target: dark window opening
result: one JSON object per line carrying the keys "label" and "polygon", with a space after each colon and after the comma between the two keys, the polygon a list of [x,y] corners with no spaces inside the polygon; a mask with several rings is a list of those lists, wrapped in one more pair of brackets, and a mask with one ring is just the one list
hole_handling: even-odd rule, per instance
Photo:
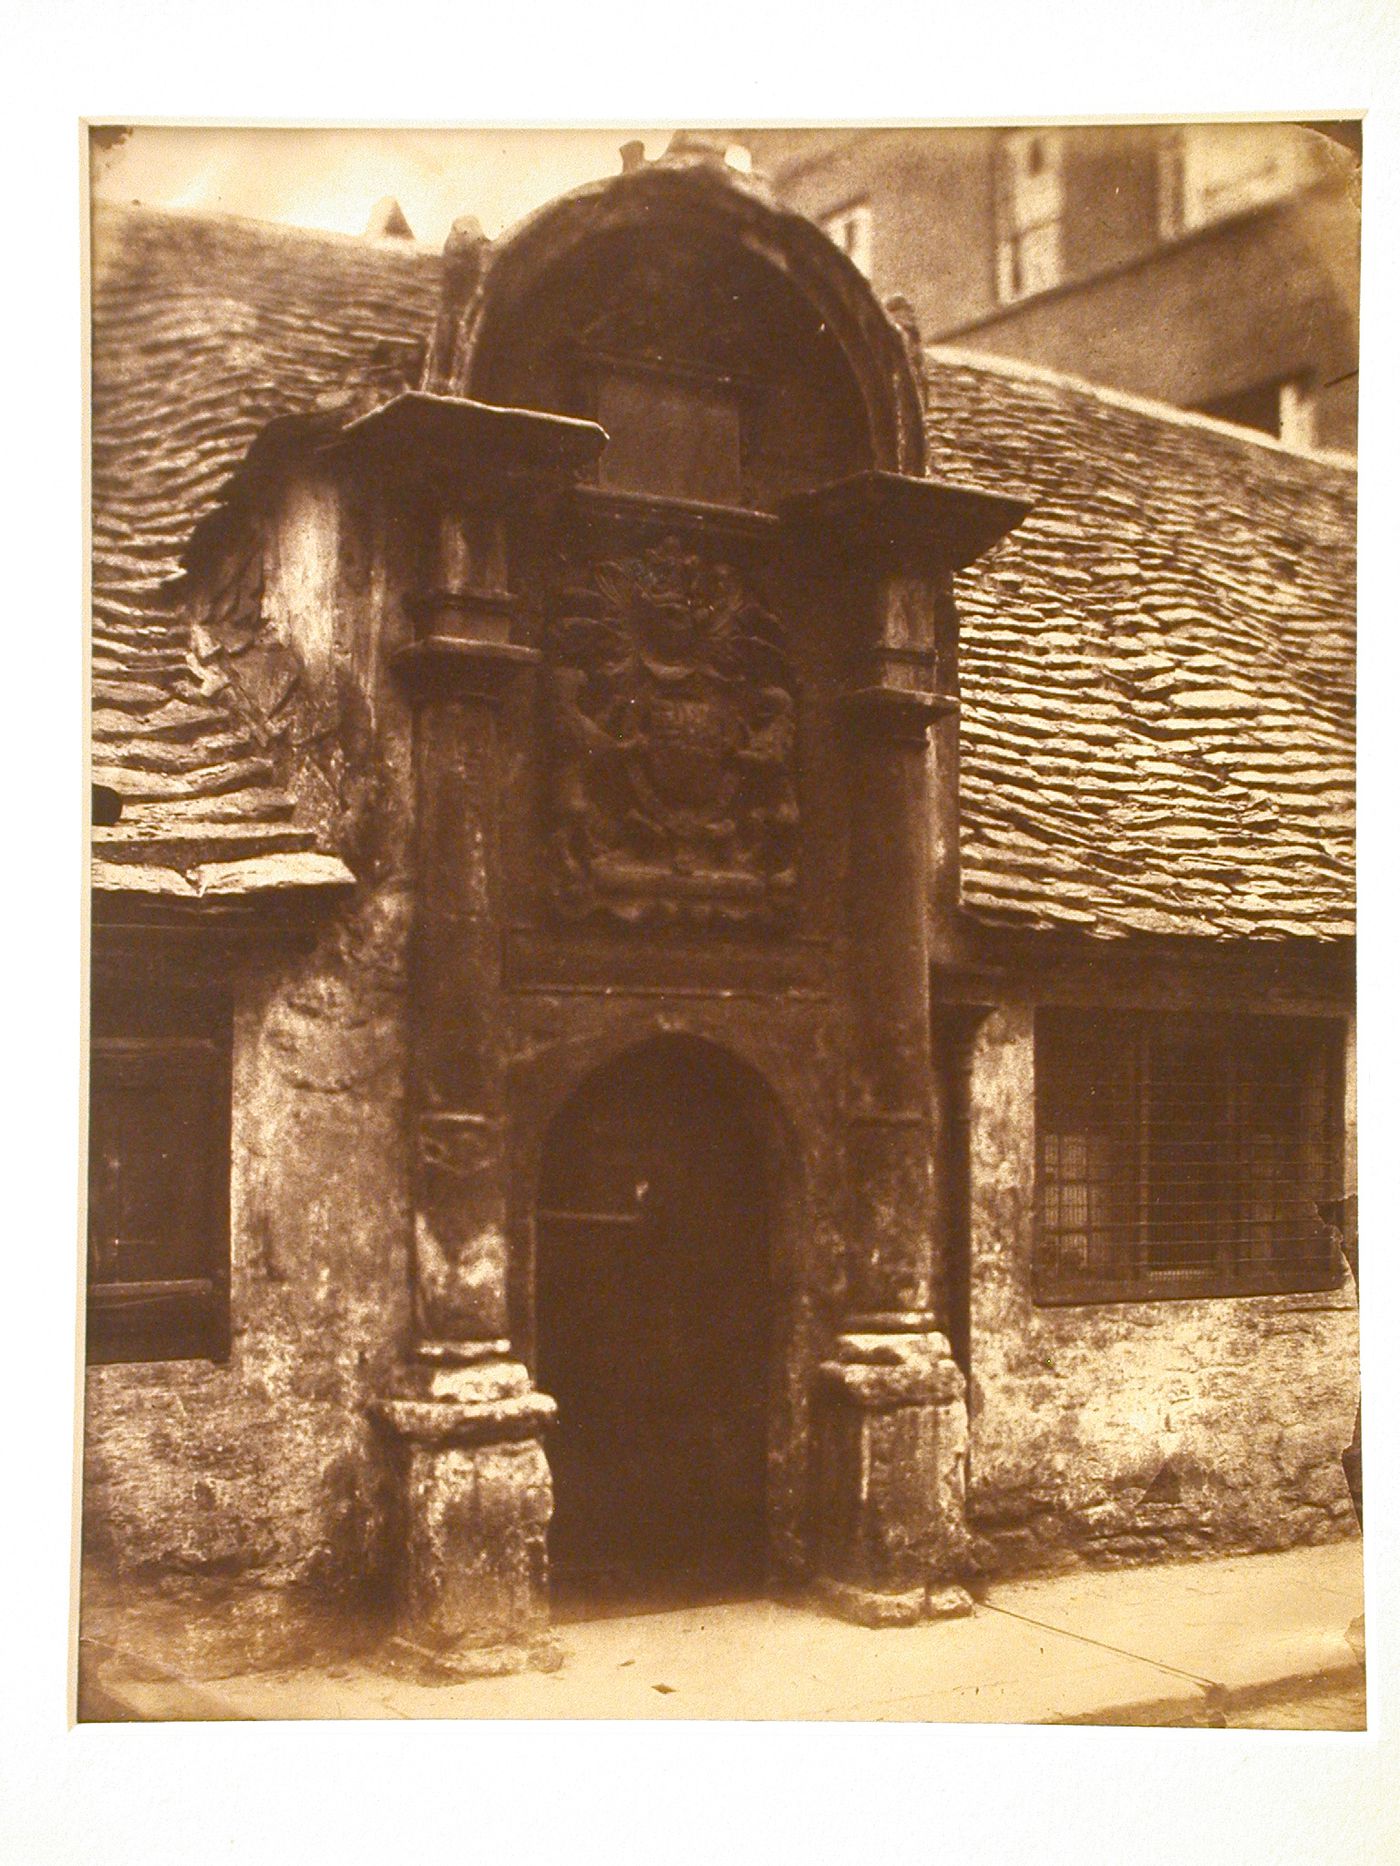
{"label": "dark window opening", "polygon": [[1281,379],[1259,384],[1196,404],[1196,412],[1268,434],[1290,446],[1309,447],[1316,445],[1316,400],[1310,384],[1304,378]]}
{"label": "dark window opening", "polygon": [[1036,1298],[1043,1303],[1326,1289],[1341,1283],[1342,1264],[1317,1205],[1341,1193],[1341,1027],[1325,1020],[1224,1017],[1212,1020],[1046,1010],[1036,1020],[1037,1187]]}
{"label": "dark window opening", "polygon": [[1281,384],[1276,381],[1251,386],[1233,393],[1207,400],[1196,405],[1196,412],[1263,432],[1278,437],[1281,429]]}
{"label": "dark window opening", "polygon": [[821,223],[828,236],[852,261],[867,278],[872,276],[873,264],[873,214],[869,203],[857,202],[825,216]]}
{"label": "dark window opening", "polygon": [[1063,223],[1065,208],[1063,142],[1055,134],[1018,132],[1004,136],[996,146],[997,293],[1003,303],[1055,288],[1063,280]]}
{"label": "dark window opening", "polygon": [[91,1050],[87,1286],[87,1354],[90,1362],[203,1358],[223,1360],[228,1350],[230,1044],[227,1017],[202,1005],[182,1017],[179,1005],[135,1008],[96,996]]}

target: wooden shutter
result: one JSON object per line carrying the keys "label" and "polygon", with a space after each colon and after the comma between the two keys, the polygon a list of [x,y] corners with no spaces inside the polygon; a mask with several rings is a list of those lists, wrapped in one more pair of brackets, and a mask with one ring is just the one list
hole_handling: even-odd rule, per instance
{"label": "wooden shutter", "polygon": [[88,1289],[88,1359],[98,1361],[225,1357],[228,1344],[229,1046],[220,1033],[209,1031],[192,1036],[96,1033],[92,1046],[89,1142]]}

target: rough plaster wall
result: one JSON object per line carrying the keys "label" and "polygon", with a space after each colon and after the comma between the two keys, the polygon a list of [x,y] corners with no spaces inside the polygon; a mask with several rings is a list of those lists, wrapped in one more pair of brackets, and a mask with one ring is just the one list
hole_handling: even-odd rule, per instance
{"label": "rough plaster wall", "polygon": [[972,1060],[972,1338],[969,1509],[977,1556],[990,1569],[1045,1565],[1075,1554],[1098,1560],[1139,1559],[1206,1548],[1265,1548],[1326,1539],[1354,1527],[1340,1459],[1353,1431],[1358,1353],[1354,1287],[1320,1294],[1036,1309],[1030,1294],[1034,1160],[1033,1009],[1018,1005],[993,1012],[981,1029]]}
{"label": "rough plaster wall", "polygon": [[361,897],[323,932],[313,955],[266,968],[239,989],[235,1034],[232,1211],[232,1355],[225,1367],[198,1361],[93,1367],[87,1384],[85,1538],[104,1571],[244,1577],[278,1586],[294,1583],[323,1599],[374,1587],[384,1564],[388,1532],[385,1464],[365,1411],[365,1400],[382,1391],[409,1324],[407,1163],[404,1136],[403,960],[409,901],[405,890],[386,888]]}
{"label": "rough plaster wall", "polygon": [[287,487],[273,526],[265,602],[265,622],[283,638],[293,642],[313,687],[322,691],[331,679],[338,644],[334,600],[339,568],[339,513],[335,489],[327,483],[296,476]]}
{"label": "rough plaster wall", "polygon": [[992,139],[985,129],[944,130],[922,139],[895,132],[854,138],[831,149],[822,159],[780,186],[786,203],[817,221],[858,201],[869,202],[873,219],[873,286],[882,298],[899,291],[912,301],[926,339],[996,306]]}

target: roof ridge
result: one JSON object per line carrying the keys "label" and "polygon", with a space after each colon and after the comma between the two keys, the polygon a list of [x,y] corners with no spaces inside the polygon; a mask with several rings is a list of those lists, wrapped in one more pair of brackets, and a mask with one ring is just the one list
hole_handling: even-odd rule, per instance
{"label": "roof ridge", "polygon": [[1286,457],[1334,468],[1356,477],[1357,457],[1339,450],[1298,446],[1253,429],[1171,403],[1125,391],[1063,371],[990,352],[934,342],[924,345],[924,355],[936,363],[983,370],[1003,377],[1039,382],[1080,394],[1108,405],[1151,417],[1169,425],[1207,431],[1248,446],[1257,446]]}
{"label": "roof ridge", "polygon": [[380,239],[364,233],[352,233],[212,209],[147,203],[137,200],[120,201],[95,195],[92,202],[93,216],[118,216],[192,225],[200,224],[220,229],[342,247],[376,255],[395,254],[424,259],[441,259],[441,247],[415,238]]}

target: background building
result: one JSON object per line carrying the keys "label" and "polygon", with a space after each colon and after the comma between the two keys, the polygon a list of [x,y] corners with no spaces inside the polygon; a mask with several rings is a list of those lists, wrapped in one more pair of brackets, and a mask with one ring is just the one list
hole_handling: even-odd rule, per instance
{"label": "background building", "polygon": [[1356,440],[1360,198],[1360,138],[1354,125],[1326,132],[1293,124],[1187,124],[1016,128],[764,130],[744,132],[744,142],[783,200],[818,221],[873,282],[880,297],[901,293],[911,302],[925,339],[1028,362],[1263,430],[1293,445],[1354,450]]}

